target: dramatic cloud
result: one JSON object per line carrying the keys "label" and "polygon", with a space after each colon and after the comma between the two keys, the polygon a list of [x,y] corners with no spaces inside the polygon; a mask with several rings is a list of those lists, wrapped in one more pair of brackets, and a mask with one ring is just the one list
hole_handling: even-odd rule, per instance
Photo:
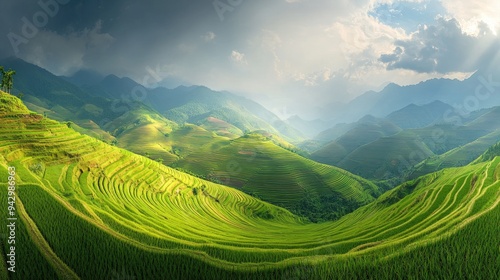
{"label": "dramatic cloud", "polygon": [[500,28],[500,19],[499,15],[500,9],[500,2],[496,0],[486,0],[466,1],[446,0],[442,0],[442,4],[453,18],[457,19],[465,32],[469,34],[477,34],[485,27],[480,23],[484,23],[492,32],[497,33]]}
{"label": "dramatic cloud", "polygon": [[[161,84],[173,87],[182,84],[200,84],[219,90],[228,90],[254,99],[271,108],[285,108],[292,113],[314,112],[317,106],[345,102],[368,90],[381,88],[390,81],[405,85],[436,77],[463,77],[485,64],[498,46],[494,28],[498,28],[499,7],[495,0],[463,1],[408,0],[404,1],[378,0],[333,1],[329,0],[230,1],[224,0],[213,1],[199,0],[186,1],[132,0],[72,0],[47,17],[47,21],[34,37],[19,45],[19,52],[15,52],[6,36],[10,33],[22,35],[23,17],[33,22],[33,16],[44,9],[35,1],[3,1],[0,11],[0,35],[5,37],[0,42],[0,56],[15,55],[55,73],[68,75],[81,68],[91,69],[103,73],[130,77],[139,82],[154,69],[161,82],[147,82],[149,86]],[[472,32],[468,31],[471,26],[477,27]]]}
{"label": "dramatic cloud", "polygon": [[478,36],[466,34],[462,29],[457,20],[440,18],[435,25],[420,27],[418,31],[412,34],[410,38],[406,40],[399,40],[395,42],[395,48],[393,52],[388,54],[384,54],[380,57],[380,61],[386,63],[389,70],[396,69],[406,69],[413,70],[417,72],[426,72],[430,73],[435,72],[441,73],[460,72],[471,72],[476,70],[486,63],[498,49],[499,43],[497,38],[493,35],[489,29],[483,29]]}
{"label": "dramatic cloud", "polygon": [[69,75],[82,68],[91,68],[95,67],[94,63],[104,56],[109,54],[107,52],[115,39],[109,34],[101,32],[101,22],[97,22],[92,29],[84,29],[83,31],[70,33],[63,36],[53,31],[44,30],[39,32],[29,43],[22,47],[18,56],[35,64],[49,69],[57,75]]}

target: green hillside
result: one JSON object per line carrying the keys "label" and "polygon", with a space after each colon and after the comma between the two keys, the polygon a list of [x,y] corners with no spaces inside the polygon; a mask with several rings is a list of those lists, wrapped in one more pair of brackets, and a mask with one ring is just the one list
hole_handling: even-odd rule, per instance
{"label": "green hillside", "polygon": [[433,153],[416,134],[409,132],[402,132],[395,135],[381,138],[366,145],[360,147],[351,153],[336,165],[342,168],[368,179],[379,180],[384,180],[401,177],[414,165],[426,158],[433,155]]}
{"label": "green hillside", "polygon": [[333,165],[337,165],[351,153],[362,146],[387,136],[393,135],[401,131],[401,129],[392,123],[386,120],[376,118],[371,116],[367,116],[356,123],[355,123],[351,129],[333,141],[325,145],[313,153],[311,154],[311,158],[317,161]]}
{"label": "green hillside", "polygon": [[93,95],[63,79],[54,75],[46,70],[17,58],[10,58],[1,61],[1,64],[10,68],[16,69],[14,93],[22,92],[24,95],[23,100],[31,110],[37,111],[41,114],[45,113],[50,117],[62,121],[66,121],[71,120],[75,122],[78,120],[89,119],[97,123],[106,118],[112,119],[119,115],[112,110],[104,110],[111,107],[112,102],[102,97]]}
{"label": "green hillside", "polygon": [[309,160],[284,148],[277,146],[272,137],[256,133],[251,133],[234,140],[211,141],[197,145],[197,149],[191,149],[190,153],[179,160],[173,165],[210,179],[236,188],[273,204],[282,206],[297,214],[305,216],[314,221],[330,220],[335,219],[371,201],[381,193],[378,187],[368,181],[337,168]]}
{"label": "green hillside", "polygon": [[[449,167],[455,167],[467,165],[472,162],[480,156],[489,148],[500,140],[500,130],[497,130],[462,146],[460,146],[445,153],[440,155],[432,156],[413,167],[408,177],[411,179]],[[490,161],[493,158],[489,158]]]}
{"label": "green hillside", "polygon": [[300,215],[315,221],[330,220],[335,219],[371,201],[382,192],[372,183],[334,167],[314,162],[295,153],[298,149],[278,136],[264,131],[256,131],[234,139],[220,136],[199,126],[189,124],[178,126],[168,123],[169,121],[153,112],[144,110],[135,110],[127,115],[127,119],[116,119],[116,123],[134,124],[126,127],[119,127],[116,134],[118,146],[156,160],[161,159],[164,164],[177,168],[206,179],[233,187],[271,203],[282,206]]}
{"label": "green hillside", "polygon": [[179,126],[177,124],[167,119],[152,109],[141,104],[137,104],[135,108],[129,110],[119,117],[108,122],[102,127],[116,137],[116,145],[138,154],[144,155],[157,160],[161,159],[163,162],[168,163],[175,161],[178,157],[172,152],[172,147],[166,140],[171,132]]}
{"label": "green hillside", "polygon": [[[159,112],[169,119],[180,124],[190,123],[202,126],[209,130],[214,129],[213,131],[222,136],[234,137],[241,136],[245,131],[263,130],[283,136],[289,141],[303,141],[303,135],[285,122],[279,119],[276,115],[252,100],[227,92],[218,92],[203,86],[194,86],[188,87],[182,86],[172,89],[160,87],[152,89],[146,89],[134,81],[127,77],[120,78],[114,75],[109,75],[97,83],[83,86],[84,89],[97,95],[106,97],[112,100],[125,98],[138,87],[142,88],[145,95],[141,99],[145,104]],[[219,123],[214,123],[215,119]]]}
{"label": "green hillside", "polygon": [[500,107],[470,113],[466,123],[459,126],[452,123],[443,123],[421,128],[403,130],[396,134],[379,138],[383,135],[380,130],[365,128],[359,124],[339,138],[311,154],[311,158],[320,162],[336,166],[365,178],[377,181],[389,187],[400,183],[409,178],[415,178],[444,168],[465,165],[477,158],[483,151],[500,139],[498,133],[500,124],[497,120],[500,113]]}
{"label": "green hillside", "polygon": [[[16,212],[19,218],[17,232],[18,272],[8,275],[4,267],[0,271],[2,279],[31,279],[35,277],[69,279],[166,279],[289,279],[295,277],[301,279],[355,278],[391,279],[410,277],[459,279],[464,278],[497,279],[500,275],[499,257],[500,187],[499,176],[500,158],[470,166],[440,171],[404,184],[381,196],[377,200],[334,222],[310,223],[293,215],[286,210],[261,201],[240,191],[193,177],[76,132],[65,125],[31,113],[14,97],[0,92],[0,103],[4,109],[0,114],[0,173],[7,174],[8,165],[16,168],[17,195]],[[7,188],[7,177],[1,176],[0,190],[4,198]],[[0,208],[6,209],[6,200],[1,200]],[[4,221],[6,212],[0,211]],[[3,250],[9,249],[4,242]]]}
{"label": "green hillside", "polygon": [[194,86],[190,87],[180,87],[173,89],[158,88],[150,91],[145,102],[168,118],[180,124],[187,122],[199,125],[206,123],[208,118],[216,118],[232,125],[244,132],[259,130],[265,130],[271,133],[283,136],[287,141],[294,142],[298,142],[305,139],[300,132],[294,129],[281,120],[274,114],[259,104],[243,97],[226,92],[217,92],[201,86]]}
{"label": "green hillside", "polygon": [[209,131],[212,131],[221,136],[231,138],[236,138],[244,135],[243,131],[237,127],[227,122],[217,118],[213,117],[208,117],[198,121],[199,126]]}
{"label": "green hillside", "polygon": [[388,115],[386,119],[391,122],[404,129],[417,128],[427,127],[428,126],[436,123],[443,122],[447,112],[451,112],[455,109],[452,106],[447,104],[440,101],[436,101],[423,105],[419,105],[411,104]]}

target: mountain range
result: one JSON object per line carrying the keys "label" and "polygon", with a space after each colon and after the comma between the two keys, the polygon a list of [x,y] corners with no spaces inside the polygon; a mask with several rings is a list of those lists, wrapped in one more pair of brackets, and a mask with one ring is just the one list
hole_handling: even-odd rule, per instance
{"label": "mountain range", "polygon": [[[30,279],[34,275],[49,279],[152,279],[161,278],[190,279],[325,279],[333,277],[363,279],[390,279],[412,274],[427,278],[465,278],[498,279],[500,267],[494,265],[499,255],[500,194],[498,171],[500,167],[500,106],[496,106],[497,95],[491,94],[483,105],[457,107],[455,102],[471,100],[466,93],[481,76],[478,72],[465,81],[439,79],[405,87],[390,85],[380,93],[369,93],[351,102],[352,115],[345,115],[345,124],[320,120],[306,121],[298,116],[284,121],[254,101],[228,92],[218,92],[202,86],[149,89],[128,78],[82,71],[70,77],[59,77],[41,68],[13,57],[0,63],[17,71],[13,93],[0,92],[0,173],[9,175],[0,180],[1,197],[8,197],[14,181],[16,190],[16,262],[20,272],[11,277],[5,266],[0,266],[0,279]],[[5,264],[11,258],[13,249],[5,243],[0,257]],[[11,233],[4,227],[0,233],[2,240]],[[7,210],[10,202],[1,200],[0,207]],[[2,220],[8,220],[8,212],[0,211]],[[357,109],[364,111],[358,118]]]}

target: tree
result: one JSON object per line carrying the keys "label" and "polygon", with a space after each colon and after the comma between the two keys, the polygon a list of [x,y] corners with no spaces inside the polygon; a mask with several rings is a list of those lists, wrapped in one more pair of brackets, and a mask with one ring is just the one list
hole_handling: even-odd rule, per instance
{"label": "tree", "polygon": [[7,71],[4,70],[4,67],[0,66],[0,71],[2,75],[0,87],[3,90],[9,93],[10,93],[12,88],[13,88],[13,75],[17,74],[16,73],[15,71],[10,69]]}
{"label": "tree", "polygon": [[3,90],[5,87],[5,81],[6,75],[4,74],[6,74],[3,66],[0,66],[0,71],[2,75],[0,86],[0,90]]}
{"label": "tree", "polygon": [[10,93],[12,88],[13,88],[13,75],[14,75],[17,73],[13,70],[9,69],[5,74],[6,78],[6,85],[5,85],[8,93]]}

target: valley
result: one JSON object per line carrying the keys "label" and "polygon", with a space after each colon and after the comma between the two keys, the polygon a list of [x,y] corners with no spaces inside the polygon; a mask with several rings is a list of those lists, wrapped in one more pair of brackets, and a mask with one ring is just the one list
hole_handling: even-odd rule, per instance
{"label": "valley", "polygon": [[341,280],[500,279],[500,6],[498,1],[429,0],[317,1],[290,0],[282,1],[161,1],[44,0],[38,1],[2,1],[0,14],[0,162],[0,280],[64,279],[77,280]]}
{"label": "valley", "polygon": [[[322,279],[328,275],[384,278],[408,270],[421,275],[435,275],[434,259],[436,252],[446,252],[446,259],[455,261],[440,266],[441,275],[459,275],[478,276],[476,268],[481,267],[482,278],[498,277],[499,270],[488,265],[492,258],[498,258],[497,249],[489,245],[499,241],[495,223],[499,218],[500,189],[498,174],[500,158],[489,154],[484,161],[467,166],[439,171],[402,184],[384,194],[376,185],[339,169],[315,163],[280,146],[287,142],[272,134],[252,133],[234,138],[223,137],[195,125],[180,126],[143,108],[141,122],[117,135],[118,143],[127,143],[127,132],[145,136],[145,144],[155,137],[173,138],[171,146],[178,151],[172,154],[174,165],[234,188],[215,183],[178,171],[146,157],[137,155],[75,131],[71,126],[29,111],[20,100],[6,93],[1,93],[1,159],[0,172],[7,172],[8,165],[15,167],[18,178],[18,211],[20,216],[19,239],[23,244],[19,254],[32,250],[38,253],[19,261],[18,266],[24,269],[12,279],[22,279],[37,272],[64,279],[114,277],[121,275],[153,279],[166,273],[174,278],[238,279],[286,278],[294,274],[309,279]],[[326,197],[328,192],[366,205],[359,208],[359,203],[347,213],[336,207],[320,210],[339,214],[333,221],[312,222],[276,205],[292,208],[293,202],[306,196],[304,192]],[[235,161],[230,178],[214,180],[207,170],[225,170],[228,161]],[[472,245],[481,255],[471,255],[472,261],[465,262],[459,256]],[[478,227],[487,234],[469,243],[464,243]],[[93,255],[71,253],[83,247]],[[198,141],[191,149],[176,144]],[[292,180],[285,189],[280,189],[283,181]],[[341,199],[338,206],[349,207]],[[157,137],[147,131],[160,131]],[[209,153],[215,160],[205,160]],[[429,262],[419,261],[425,255]],[[303,190],[304,185],[316,188]]]}

